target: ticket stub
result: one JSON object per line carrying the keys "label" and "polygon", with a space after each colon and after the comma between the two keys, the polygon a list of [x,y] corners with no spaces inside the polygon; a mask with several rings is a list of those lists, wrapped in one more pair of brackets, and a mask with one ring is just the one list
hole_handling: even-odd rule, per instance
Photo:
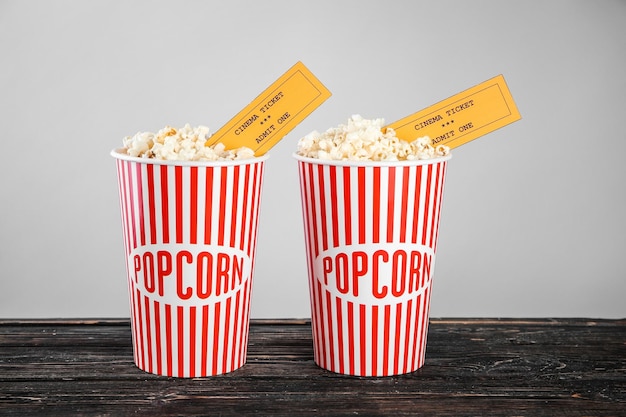
{"label": "ticket stub", "polygon": [[289,132],[328,98],[332,96],[330,92],[302,63],[298,62],[207,140],[206,146],[222,143],[228,149],[235,149],[243,146],[253,149],[256,156],[261,156],[277,143]]}
{"label": "ticket stub", "polygon": [[457,147],[522,118],[502,75],[497,76],[425,109],[404,118],[383,128],[392,127],[396,132],[397,137],[410,142],[419,137],[427,136],[431,138],[433,145],[446,145],[452,148]]}

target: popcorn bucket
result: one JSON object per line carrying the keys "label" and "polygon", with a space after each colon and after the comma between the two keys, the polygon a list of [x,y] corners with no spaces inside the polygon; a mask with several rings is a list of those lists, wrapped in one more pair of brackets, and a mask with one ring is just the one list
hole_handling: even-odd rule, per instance
{"label": "popcorn bucket", "polygon": [[449,156],[429,160],[389,162],[349,161],[327,161],[296,156],[298,162],[309,278],[315,363],[323,368],[338,373],[359,376],[387,376],[413,372],[424,364],[431,292],[445,175]]}
{"label": "popcorn bucket", "polygon": [[264,164],[268,157],[231,161],[166,161],[131,157],[117,151],[110,152],[116,161],[128,281],[134,358],[135,364],[142,370],[159,375],[178,377],[203,377],[232,372],[246,363],[251,291]]}

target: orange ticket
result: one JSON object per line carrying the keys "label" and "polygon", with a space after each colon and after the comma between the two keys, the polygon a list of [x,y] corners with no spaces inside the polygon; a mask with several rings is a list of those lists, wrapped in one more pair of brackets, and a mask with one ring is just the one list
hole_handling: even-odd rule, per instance
{"label": "orange ticket", "polygon": [[419,137],[427,136],[431,138],[433,145],[446,145],[452,148],[457,147],[522,118],[502,75],[493,78],[389,125],[383,129],[391,127],[395,130],[398,137],[408,141],[412,141]]}
{"label": "orange ticket", "polygon": [[327,99],[331,96],[330,91],[299,61],[264,91],[253,101],[207,140],[206,146],[222,143],[228,149],[235,149],[243,146],[253,149],[257,157],[264,154]]}

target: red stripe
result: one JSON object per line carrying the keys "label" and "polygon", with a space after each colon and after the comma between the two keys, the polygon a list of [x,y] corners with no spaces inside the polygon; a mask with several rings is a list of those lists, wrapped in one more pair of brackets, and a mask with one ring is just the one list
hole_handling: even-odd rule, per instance
{"label": "red stripe", "polygon": [[[389,362],[392,361],[393,363],[393,358],[390,358],[389,352],[391,339],[390,338],[390,320],[391,322],[390,313],[390,305],[384,305],[384,329],[383,350],[383,369],[382,373],[384,377],[389,375]],[[397,329],[396,334],[394,338],[397,337]]]}
{"label": "red stripe", "polygon": [[173,376],[173,349],[172,328],[171,305],[167,304],[165,306],[166,334],[166,343],[167,371],[166,376]]}
{"label": "red stripe", "polygon": [[141,246],[144,246],[146,242],[145,224],[144,213],[144,204],[143,186],[142,171],[141,169],[142,165],[137,163],[135,166],[137,178],[137,192],[138,206],[139,213],[138,213],[140,232],[140,242]]}
{"label": "red stripe", "polygon": [[160,170],[161,170],[161,213],[163,233],[163,243],[167,244],[170,240],[169,235],[169,213],[168,190],[168,169],[167,165],[162,165]]}
{"label": "red stripe", "polygon": [[312,306],[311,310],[312,314],[312,327],[314,347],[314,359],[317,364],[321,366],[322,362],[321,354],[323,347],[323,337],[320,331],[321,326],[320,309],[317,304],[318,282],[311,280],[310,283],[310,301]]}
{"label": "red stripe", "polygon": [[360,341],[360,371],[361,375],[366,375],[366,319],[365,314],[366,310],[365,305],[361,304],[359,305],[360,321],[360,327],[359,331]]}
{"label": "red stripe", "polygon": [[404,349],[403,373],[409,372],[409,359],[411,355],[409,354],[410,348],[409,341],[410,343],[410,329],[412,321],[412,317],[413,307],[412,309],[413,300],[411,299],[407,301],[406,309],[407,315],[405,323],[406,323],[404,334],[405,334]]}
{"label": "red stripe", "polygon": [[351,203],[350,176],[350,172],[351,172],[349,167],[343,167],[343,177],[344,199],[344,209],[345,233],[346,245],[350,245],[352,244]]}
{"label": "red stripe", "polygon": [[396,167],[389,167],[388,172],[388,186],[387,209],[387,242],[393,242],[394,220],[394,211],[395,189],[395,179]]}
{"label": "red stripe", "polygon": [[117,177],[118,193],[118,197],[120,209],[121,216],[123,237],[125,248],[128,254],[128,247],[126,243],[126,226],[125,217],[126,219],[125,210],[125,202],[126,198],[124,190],[123,179],[123,172],[121,166],[121,161],[117,159],[116,163]]}
{"label": "red stripe", "polygon": [[146,330],[146,337],[147,345],[146,343],[147,353],[147,361],[148,359],[147,367],[147,371],[151,373],[153,372],[152,359],[152,345],[151,326],[150,315],[151,317],[150,308],[150,299],[146,296],[144,296],[144,301],[146,316],[146,324],[145,322]]}
{"label": "red stripe", "polygon": [[[242,225],[246,225],[248,215],[247,211],[248,207],[248,199],[250,192],[250,183],[249,185],[250,177],[250,164],[245,165],[244,184],[243,205],[241,213],[241,218],[240,220]],[[245,242],[245,227],[241,227],[240,236],[240,244],[239,249],[243,251]]]}
{"label": "red stripe", "polygon": [[146,353],[144,348],[145,346],[145,341],[143,327],[143,314],[141,306],[141,295],[139,289],[137,289],[135,297],[136,309],[136,313],[138,318],[139,330],[138,334],[140,338],[139,339],[139,343],[141,346],[140,365],[139,367],[143,369],[145,366],[145,355]]}
{"label": "red stripe", "polygon": [[219,340],[220,326],[219,328],[220,316],[220,307],[221,303],[217,302],[215,305],[214,319],[213,324],[214,322],[214,334],[212,362],[212,374],[216,375],[218,372],[218,360]]}
{"label": "red stripe", "polygon": [[224,339],[222,359],[222,372],[226,372],[228,368],[227,365],[228,365],[227,358],[229,349],[230,333],[230,323],[231,311],[232,297],[228,297],[226,301],[225,310],[224,333]]}
{"label": "red stripe", "polygon": [[240,214],[237,209],[238,205],[239,193],[239,173],[240,169],[239,166],[233,166],[233,194],[232,198],[231,219],[230,242],[230,247],[235,248],[236,246],[236,242],[237,228]]}
{"label": "red stripe", "polygon": [[240,332],[241,336],[240,348],[238,362],[240,365],[244,365],[247,352],[247,345],[249,325],[250,303],[251,288],[252,282],[251,277],[246,286],[245,284],[244,290],[242,312],[243,310],[243,318],[241,322]]}
{"label": "red stripe", "polygon": [[415,322],[413,338],[414,341],[413,346],[413,353],[412,357],[411,370],[416,369],[416,362],[418,357],[420,341],[418,334],[419,324],[421,317],[420,311],[421,313],[422,293],[417,298],[415,308],[416,315],[415,318]]}
{"label": "red stripe", "polygon": [[148,193],[149,213],[150,240],[150,244],[155,244],[157,240],[156,231],[156,216],[155,195],[154,172],[154,164],[147,164],[146,168],[147,168]]}
{"label": "red stripe", "polygon": [[332,305],[330,292],[327,290],[325,291],[326,299],[326,311],[328,335],[329,354],[330,356],[329,366],[334,370],[335,368],[335,362],[334,360],[335,356],[334,341],[333,320]]}
{"label": "red stripe", "polygon": [[190,172],[190,215],[190,244],[197,244],[197,233],[198,225],[197,227],[198,213],[198,167],[191,167]]}
{"label": "red stripe", "polygon": [[365,242],[366,223],[365,214],[365,198],[366,194],[365,173],[365,167],[358,167],[358,205],[359,221],[358,219],[359,227],[359,244],[364,244]]}
{"label": "red stripe", "polygon": [[377,305],[372,305],[372,333],[371,337],[372,351],[372,375],[378,375],[378,342],[379,344],[378,337],[378,316],[379,314]]}
{"label": "red stripe", "polygon": [[218,245],[223,246],[224,244],[224,235],[226,212],[226,205],[227,185],[227,179],[228,171],[227,167],[221,167],[221,182],[220,191],[219,214],[219,226],[218,241]]}
{"label": "red stripe", "polygon": [[429,286],[426,292],[427,292],[426,310],[425,317],[426,315],[426,320],[424,332],[423,343],[424,348],[423,351],[422,360],[420,366],[423,365],[426,351],[428,334],[429,324],[430,302],[431,297],[432,293],[432,288],[433,287]]}
{"label": "red stripe", "polygon": [[355,373],[355,364],[356,360],[355,355],[355,350],[354,327],[354,305],[351,301],[347,303],[348,319],[348,344],[349,366],[349,373],[353,376]]}
{"label": "red stripe", "polygon": [[176,200],[175,204],[176,210],[176,243],[183,243],[183,219],[185,216],[183,212],[183,185],[182,170],[182,166],[175,166],[175,188]]}
{"label": "red stripe", "polygon": [[135,349],[134,350],[134,358],[137,365],[139,366],[140,361],[139,354],[141,350],[141,340],[139,336],[139,315],[136,308],[135,297],[135,287],[134,282],[129,280],[129,293],[131,313],[132,323],[131,327]]}
{"label": "red stripe", "polygon": [[189,319],[189,333],[190,337],[189,356],[189,377],[195,377],[196,361],[196,307],[192,305],[189,309],[190,318]]}
{"label": "red stripe", "polygon": [[309,279],[310,299],[312,307],[312,326],[314,346],[314,356],[316,363],[321,364],[322,362],[321,353],[323,349],[323,335],[321,331],[321,309],[318,305],[317,301],[318,297],[317,297],[319,285],[318,281],[312,278]]}
{"label": "red stripe", "polygon": [[178,365],[178,376],[184,376],[184,314],[184,310],[182,306],[177,306],[177,314],[176,312],[177,320],[177,341]]}
{"label": "red stripe", "polygon": [[380,208],[382,203],[381,198],[381,186],[380,171],[380,167],[374,167],[373,170],[373,213],[372,217],[373,225],[373,243],[380,243]]}
{"label": "red stripe", "polygon": [[[238,361],[235,359],[238,358],[237,344],[237,340],[241,341],[241,332],[237,330],[239,330],[239,316],[243,315],[240,309],[240,301],[241,291],[237,291],[236,295],[235,304],[234,314],[233,333],[234,333],[231,353],[231,362],[230,369],[232,370],[238,368]],[[239,343],[239,349],[241,349],[241,345]]]}
{"label": "red stripe", "polygon": [[321,283],[318,280],[317,291],[317,309],[320,315],[320,320],[319,320],[321,339],[325,342],[321,344],[322,348],[321,355],[321,361],[322,367],[326,368],[328,366],[327,362],[326,351],[326,347],[328,343],[326,339],[326,334],[325,326],[327,318],[326,318],[323,310],[322,293]]}
{"label": "red stripe", "polygon": [[209,306],[205,304],[202,308],[202,341],[201,364],[201,368],[204,373],[209,374],[208,367],[208,330],[210,326],[209,321]]}
{"label": "red stripe", "polygon": [[423,220],[422,241],[422,245],[426,245],[426,236],[429,217],[430,197],[431,193],[432,169],[432,165],[428,165],[428,171],[426,185],[426,189],[425,204],[423,213],[424,217]]}
{"label": "red stripe", "polygon": [[343,322],[342,301],[340,297],[335,297],[336,312],[337,322],[338,346],[339,366],[339,373],[345,373],[344,360],[344,352],[343,329]]}
{"label": "red stripe", "polygon": [[402,193],[402,198],[401,207],[400,214],[401,212],[400,225],[400,242],[405,244],[407,237],[408,233],[407,226],[407,211],[408,205],[409,183],[409,175],[411,171],[410,167],[405,167],[403,170]]}
{"label": "red stripe", "polygon": [[411,243],[417,243],[418,224],[420,218],[419,209],[421,194],[421,184],[422,166],[418,166],[416,169],[416,178],[414,187],[415,193],[413,215],[412,234]]}
{"label": "red stripe", "polygon": [[322,250],[325,251],[328,249],[328,234],[326,206],[326,201],[324,167],[323,165],[318,165],[319,195],[318,197],[320,202],[320,217],[322,237]]}
{"label": "red stripe", "polygon": [[158,301],[154,301],[155,325],[156,354],[157,362],[156,370],[157,374],[162,375],[162,350],[161,345],[162,341],[161,328],[161,322],[160,318],[161,314],[160,309],[160,304]]}
{"label": "red stripe", "polygon": [[337,247],[339,244],[338,203],[336,166],[329,166],[330,180],[330,188],[331,209],[332,223],[333,247]]}
{"label": "red stripe", "polygon": [[[402,325],[402,315],[403,309],[402,303],[398,303],[396,306],[396,316],[394,344],[394,360],[393,373],[398,375],[399,371],[400,351],[400,346],[402,331],[401,329]],[[403,335],[407,336],[406,333]]]}
{"label": "red stripe", "polygon": [[213,176],[214,168],[208,167],[206,169],[205,203],[205,213],[204,236],[204,243],[208,245],[211,243],[212,210],[213,190]]}
{"label": "red stripe", "polygon": [[421,330],[420,339],[418,359],[418,367],[422,365],[425,352],[424,348],[426,335],[428,324],[428,296],[429,288],[425,288],[424,293],[424,301],[422,306],[421,317],[421,322],[422,326]]}

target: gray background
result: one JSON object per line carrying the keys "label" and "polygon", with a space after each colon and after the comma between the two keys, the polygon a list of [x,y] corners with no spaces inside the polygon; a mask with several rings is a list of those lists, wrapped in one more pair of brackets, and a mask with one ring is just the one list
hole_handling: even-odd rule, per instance
{"label": "gray background", "polygon": [[554,316],[625,317],[626,178],[626,2],[622,1],[313,1],[14,1],[0,0],[0,131],[2,135],[0,174],[0,318],[74,317],[125,317],[129,315],[114,161],[108,152],[121,144],[122,137],[140,131],[155,131],[166,125],[203,124],[217,130],[299,59],[333,92],[333,96],[271,150],[263,196],[251,317],[309,317],[308,291],[296,164],[291,155],[300,136],[344,123],[351,114],[394,121],[499,74],[503,74],[524,119],[456,149],[449,165],[432,301],[432,316]]}

